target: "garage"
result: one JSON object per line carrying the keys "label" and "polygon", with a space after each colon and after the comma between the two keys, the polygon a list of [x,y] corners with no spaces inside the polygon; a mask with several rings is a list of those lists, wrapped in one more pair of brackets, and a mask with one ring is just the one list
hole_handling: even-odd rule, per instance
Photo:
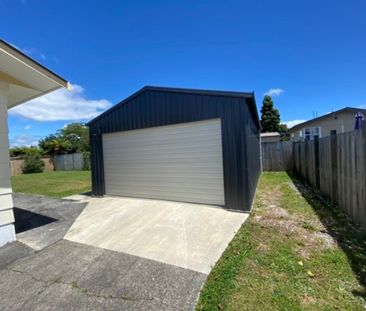
{"label": "garage", "polygon": [[219,118],[214,120],[194,122],[121,132],[105,134],[103,136],[103,150],[106,194],[133,197],[160,199],[218,205],[225,205],[224,195],[221,136],[221,123]]}
{"label": "garage", "polygon": [[223,206],[227,209],[245,211],[250,211],[260,170],[259,136],[260,128],[255,101],[253,93],[198,90],[154,87],[145,87],[89,122],[91,143],[92,189],[93,195],[100,196],[106,195],[166,200]]}

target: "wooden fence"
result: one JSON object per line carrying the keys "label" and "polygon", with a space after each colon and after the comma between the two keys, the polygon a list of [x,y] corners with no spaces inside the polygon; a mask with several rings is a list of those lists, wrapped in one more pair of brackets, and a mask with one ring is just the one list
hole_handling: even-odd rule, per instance
{"label": "wooden fence", "polygon": [[335,203],[339,205],[353,220],[366,228],[366,121],[362,129],[340,134],[332,133],[331,136],[312,141],[298,142],[294,143],[293,153],[294,157],[294,168],[308,183],[317,188],[331,199]]}
{"label": "wooden fence", "polygon": [[[22,169],[22,168],[24,161],[22,157],[17,157],[15,158],[11,158],[11,176],[14,176],[23,174]],[[47,157],[41,158],[45,165],[44,167],[44,171],[53,171],[54,169],[53,163],[51,158]]]}
{"label": "wooden fence", "polygon": [[264,143],[261,144],[262,169],[264,171],[285,171],[293,169],[293,143],[289,141],[280,142]]}
{"label": "wooden fence", "polygon": [[76,153],[72,154],[68,154],[60,155],[54,157],[54,164],[55,170],[79,170],[90,169],[90,164],[88,159],[86,159],[82,153]]}

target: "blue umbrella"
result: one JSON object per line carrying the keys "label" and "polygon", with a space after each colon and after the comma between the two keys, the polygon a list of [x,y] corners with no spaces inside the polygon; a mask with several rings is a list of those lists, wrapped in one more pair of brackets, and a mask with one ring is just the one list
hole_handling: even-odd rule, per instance
{"label": "blue umbrella", "polygon": [[360,112],[357,112],[355,116],[355,129],[358,130],[356,129],[361,129],[362,127],[362,120],[364,119],[364,115]]}

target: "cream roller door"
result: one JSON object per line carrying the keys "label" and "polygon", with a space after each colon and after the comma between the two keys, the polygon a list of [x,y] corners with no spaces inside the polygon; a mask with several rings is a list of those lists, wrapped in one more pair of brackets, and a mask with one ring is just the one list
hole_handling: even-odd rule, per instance
{"label": "cream roller door", "polygon": [[221,123],[221,119],[210,120],[120,132],[103,134],[103,147],[106,194],[111,195],[157,199],[218,205],[225,205],[224,194]]}

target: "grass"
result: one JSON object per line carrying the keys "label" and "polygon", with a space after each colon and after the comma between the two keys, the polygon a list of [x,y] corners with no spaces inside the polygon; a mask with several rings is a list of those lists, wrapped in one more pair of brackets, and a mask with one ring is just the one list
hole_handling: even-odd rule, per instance
{"label": "grass", "polygon": [[201,293],[196,310],[365,310],[366,290],[366,235],[350,222],[348,218],[338,209],[328,205],[318,198],[317,193],[305,187],[296,177],[282,173],[264,173],[261,177],[256,197],[254,210],[249,218],[236,235],[209,276]]}
{"label": "grass", "polygon": [[15,192],[44,195],[51,197],[59,198],[75,194],[87,192],[91,191],[91,182],[90,171],[54,171],[50,172],[45,172],[41,173],[20,175],[12,177],[12,183],[13,191]]}

